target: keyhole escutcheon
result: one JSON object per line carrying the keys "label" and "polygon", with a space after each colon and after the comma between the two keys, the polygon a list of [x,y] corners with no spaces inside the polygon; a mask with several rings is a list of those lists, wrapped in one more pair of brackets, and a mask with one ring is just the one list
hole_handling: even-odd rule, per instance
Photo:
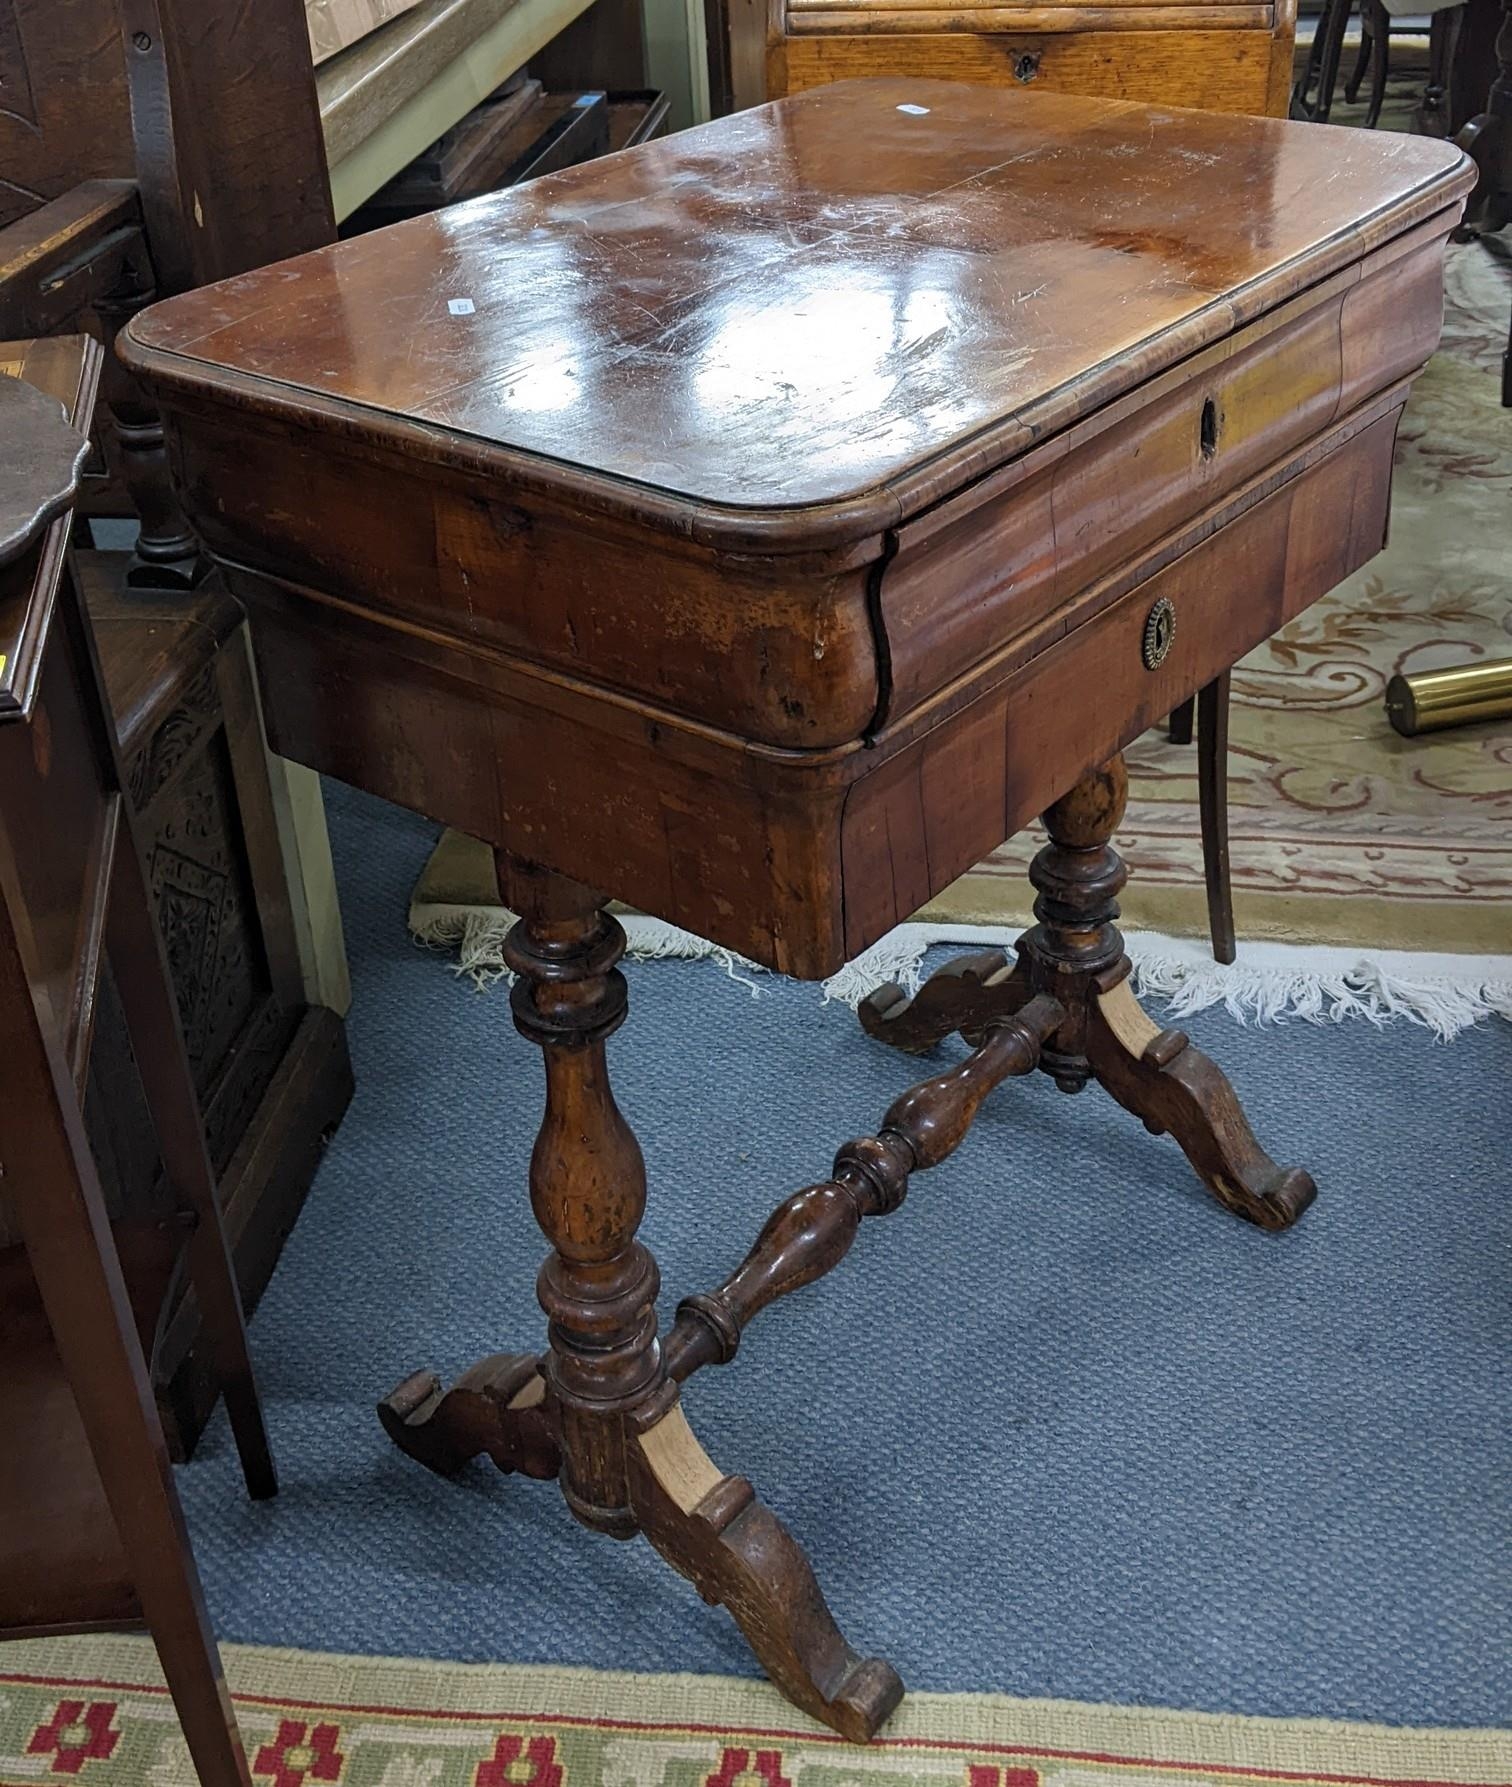
{"label": "keyhole escutcheon", "polygon": [[1220,417],[1215,400],[1211,395],[1204,401],[1200,421],[1200,447],[1201,455],[1204,460],[1211,460],[1217,451],[1220,421]]}

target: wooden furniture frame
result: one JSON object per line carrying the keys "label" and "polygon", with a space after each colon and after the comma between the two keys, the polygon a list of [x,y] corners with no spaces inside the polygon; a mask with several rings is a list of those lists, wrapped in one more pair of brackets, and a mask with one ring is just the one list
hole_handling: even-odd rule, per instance
{"label": "wooden furniture frame", "polygon": [[869,75],[965,80],[1228,111],[1284,116],[1292,83],[1296,0],[1263,0],[1262,4],[1169,4],[1155,0],[1100,6],[1070,0],[822,0],[705,0],[712,99],[716,115],[824,84]]}
{"label": "wooden furniture frame", "polygon": [[[162,922],[243,1290],[257,1298],[300,1207],[323,1145],[351,1097],[351,1074],[341,1017],[347,994],[327,846],[309,775],[271,760],[265,748],[243,618],[185,522],[169,483],[157,410],[106,351],[96,453],[81,488],[80,513],[140,519],[135,553],[78,549],[73,564],[93,621]],[[57,195],[0,229],[0,336],[26,338],[86,329],[109,347],[127,319],[157,296],[334,239],[307,42],[301,0],[245,9],[222,1],[189,9],[75,0],[60,8],[0,0],[0,67],[7,89],[23,92],[34,121],[0,116],[0,145],[33,186]],[[126,1039],[108,1028],[95,1055],[91,1131],[113,1209],[148,1197],[154,1172],[149,1125],[130,1095]],[[210,1411],[216,1382],[198,1338],[197,1305],[186,1300],[157,1354],[162,1415],[176,1453],[187,1453]],[[88,75],[88,130],[75,126],[81,70]],[[223,93],[215,108],[195,103],[204,91]]]}
{"label": "wooden furniture frame", "polygon": [[[69,416],[78,468],[101,362],[95,344],[78,338],[0,346],[0,423],[10,460],[31,461],[41,499],[22,545],[0,569],[0,1015],[5,1033],[3,1195],[19,1227],[22,1245],[0,1251],[0,1423],[13,1441],[0,1461],[0,1637],[145,1624],[153,1637],[203,1787],[249,1787],[250,1779],[189,1548],[146,1363],[168,1287],[182,1259],[199,1304],[250,1494],[272,1496],[277,1486],[198,1107],[92,637],[67,558],[70,481],[48,476],[50,452]],[[111,1225],[86,1132],[81,1104],[97,1022],[114,1003],[127,1027],[159,1146],[165,1185],[158,1219]]]}
{"label": "wooden furniture frame", "polygon": [[[559,1480],[570,1511],[594,1531],[647,1539],[738,1625],[793,1700],[853,1739],[874,1734],[902,1692],[896,1671],[845,1643],[800,1548],[744,1481],[710,1462],[682,1412],[689,1377],[730,1359],[755,1314],[838,1264],[865,1219],[897,1209],[914,1175],[950,1154],[994,1086],[1037,1067],[1068,1092],[1097,1082],[1152,1131],[1172,1134],[1219,1205],[1269,1230],[1290,1226],[1314,1197],[1312,1178],[1265,1155],[1220,1069],[1137,1007],[1115,918],[1125,870],[1110,842],[1126,793],[1120,749],[1381,549],[1398,417],[1441,328],[1443,247],[1469,184],[1468,164],[1446,144],[916,79],[853,82],[795,98],[165,304],[133,320],[122,349],[163,403],[175,473],[196,525],[251,611],[271,727],[283,750],[493,844],[502,900],[521,916],[507,943],[515,1025],[543,1051],[547,1105],[530,1166],[530,1200],[551,1248],[537,1286],[549,1322],[546,1356],[493,1355],[449,1389],[417,1373],[381,1406],[390,1436],[436,1471],[483,1452],[502,1468]],[[724,1284],[686,1299],[659,1340],[656,1262],[637,1237],[647,1190],[640,1147],[610,1088],[607,1043],[627,1013],[612,895],[781,970],[818,979],[864,950],[1039,812],[1051,838],[1033,866],[1038,921],[1017,952],[870,1004],[864,1020],[882,1040],[917,1049],[959,1029],[972,1052],[897,1099],[876,1133],[842,1146],[830,1176],[783,1202]],[[1231,186],[1219,213],[1205,171],[1219,165]],[[438,281],[469,304],[439,314]]]}

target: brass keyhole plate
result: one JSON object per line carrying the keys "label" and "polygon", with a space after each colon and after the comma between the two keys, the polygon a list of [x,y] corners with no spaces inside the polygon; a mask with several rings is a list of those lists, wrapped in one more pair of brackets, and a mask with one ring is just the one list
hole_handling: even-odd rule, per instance
{"label": "brass keyhole plate", "polygon": [[1153,670],[1164,661],[1169,652],[1174,637],[1176,617],[1174,607],[1168,598],[1162,596],[1153,605],[1146,620],[1142,642],[1142,657],[1146,669]]}

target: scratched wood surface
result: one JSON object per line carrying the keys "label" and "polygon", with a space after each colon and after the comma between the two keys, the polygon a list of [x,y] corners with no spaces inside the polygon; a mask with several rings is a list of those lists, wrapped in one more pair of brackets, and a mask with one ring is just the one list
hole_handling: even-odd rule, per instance
{"label": "scratched wood surface", "polygon": [[1111,398],[1307,283],[1353,262],[1387,216],[1394,231],[1444,205],[1458,152],[1432,140],[1352,132],[1327,140],[1303,127],[916,81],[881,80],[798,97],[616,157],[173,300],[131,326],[138,363],[179,387],[205,381],[189,361],[333,400],[358,435],[384,432],[388,415],[651,488],[703,506],[785,509],[866,499],[868,521],[898,519],[931,461],[983,462],[1027,443],[1059,396],[1074,386],[1082,407]]}
{"label": "scratched wood surface", "polygon": [[[252,613],[271,728],[283,751],[798,975],[828,973],[1376,550],[1384,534],[1395,419],[1440,329],[1442,248],[1471,176],[1443,144],[933,83],[881,81],[830,89],[171,302],[134,322],[126,352],[164,400],[178,481],[196,526]],[[1141,663],[1141,633],[1157,593],[1175,604],[1175,638],[1157,666]]]}
{"label": "scratched wood surface", "polygon": [[[442,1473],[476,1455],[559,1481],[581,1523],[624,1538],[639,1530],[711,1602],[724,1604],[781,1690],[848,1739],[872,1737],[903,1692],[895,1670],[846,1642],[802,1550],[743,1480],[706,1456],[677,1401],[690,1373],[730,1358],[750,1317],[839,1262],[863,1219],[897,1208],[912,1175],[946,1156],[998,1081],[1039,1065],[1069,1091],[1096,1079],[1155,1132],[1171,1132],[1218,1201],[1268,1228],[1288,1227],[1313,1199],[1313,1180],[1264,1154],[1220,1070],[1133,1004],[1115,914],[1126,871],[1110,845],[1127,789],[1118,749],[1381,547],[1399,415],[1441,324],[1442,249],[1473,175],[1443,144],[917,81],[834,87],[180,299],[133,322],[126,351],[162,399],[184,504],[252,615],[272,735],[284,752],[492,842],[502,900],[522,916],[507,944],[515,1025],[544,1051],[547,1110],[532,1157],[531,1204],[553,1249],[538,1281],[551,1347],[537,1391],[530,1358],[492,1355],[445,1392],[432,1372],[412,1373],[381,1405],[390,1438]],[[627,1014],[613,895],[781,969],[812,978],[835,970],[1037,812],[1052,841],[1035,861],[1040,916],[974,1054],[899,1098],[876,1133],[842,1146],[831,1178],[780,1205],[733,1276],[683,1304],[664,1353],[656,1345],[656,1264],[636,1235],[647,1196],[642,1151],[610,1093],[606,1044]],[[987,990],[962,978],[903,1017],[883,998],[872,1034],[979,1037],[969,1004]]]}

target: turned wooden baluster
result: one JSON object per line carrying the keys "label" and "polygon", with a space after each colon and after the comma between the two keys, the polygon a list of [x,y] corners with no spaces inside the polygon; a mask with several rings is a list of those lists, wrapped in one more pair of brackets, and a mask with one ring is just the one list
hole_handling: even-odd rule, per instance
{"label": "turned wooden baluster", "polygon": [[904,1092],[887,1111],[879,1134],[845,1143],[836,1154],[833,1179],[798,1191],[774,1211],[744,1261],[716,1291],[684,1298],[663,1351],[669,1377],[680,1382],[704,1365],[728,1362],[736,1353],[742,1331],[758,1313],[779,1298],[827,1274],[846,1256],[865,1217],[890,1213],[904,1201],[911,1173],[938,1165],[959,1147],[987,1095],[1006,1078],[1031,1072],[1038,1063],[1043,1041],[1059,1027],[1066,1014],[1055,999],[1040,995],[990,1030],[981,1045],[957,1066]]}
{"label": "turned wooden baluster", "polygon": [[507,939],[504,957],[518,976],[511,997],[514,1020],[521,1033],[541,1046],[546,1066],[547,1105],[531,1159],[530,1194],[535,1216],[553,1248],[538,1279],[538,1294],[550,1327],[544,1379],[557,1411],[563,1492],[575,1517],[590,1527],[626,1538],[638,1530],[626,1478],[623,1414],[646,1402],[662,1378],[655,1309],[659,1273],[649,1252],[635,1238],[646,1204],[646,1177],[641,1150],[610,1091],[604,1045],[626,1016],[626,986],[616,965],[625,948],[622,928],[589,889],[499,854],[500,894],[522,917]]}
{"label": "turned wooden baluster", "polygon": [[132,318],[158,298],[151,272],[144,255],[117,291],[96,303],[95,310],[105,336],[106,362],[101,386],[120,457],[120,469],[141,526],[126,577],[128,587],[187,592],[200,586],[212,569],[184,515],[170,478],[161,412],[128,373],[113,350],[116,337]]}
{"label": "turned wooden baluster", "polygon": [[1121,755],[1088,772],[1042,815],[1050,841],[1032,859],[1028,875],[1038,894],[1033,908],[1038,923],[1018,941],[1020,968],[1031,985],[1055,990],[1067,1008],[1067,1020],[1043,1054],[1041,1065],[1063,1092],[1080,1092],[1093,1075],[1086,1053],[1090,981],[1125,964],[1123,940],[1115,922],[1119,915],[1117,896],[1128,880],[1128,870],[1110,840],[1127,802],[1127,772]]}

